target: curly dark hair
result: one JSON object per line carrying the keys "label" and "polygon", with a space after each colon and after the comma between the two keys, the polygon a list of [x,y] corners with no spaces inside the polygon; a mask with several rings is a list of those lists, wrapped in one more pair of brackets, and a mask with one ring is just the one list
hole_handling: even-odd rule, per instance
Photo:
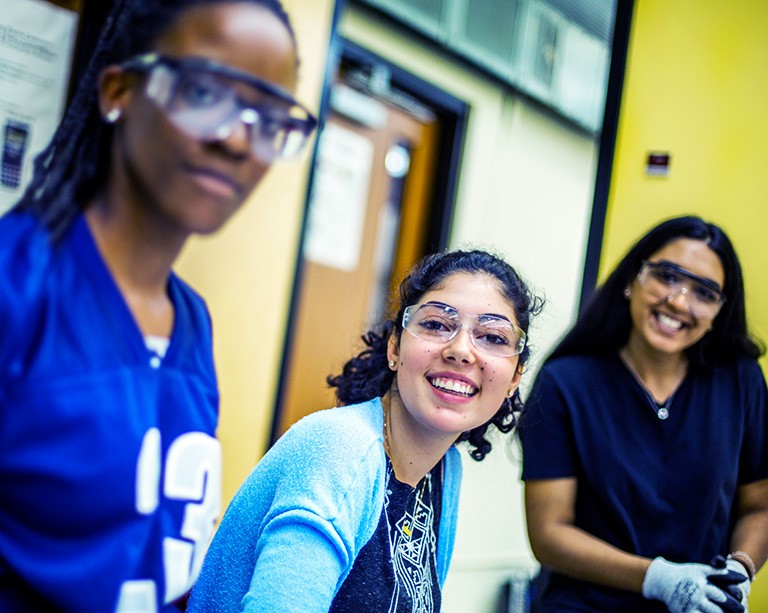
{"label": "curly dark hair", "polygon": [[251,3],[263,6],[273,13],[286,27],[295,43],[295,36],[288,17],[279,0],[117,0],[102,29],[96,46],[74,92],[63,118],[49,144],[35,159],[33,177],[21,198],[15,205],[14,210],[27,210],[33,212],[50,232],[52,240],[58,240],[90,199],[102,188],[108,174],[112,126],[102,120],[98,105],[98,77],[105,67],[122,62],[135,55],[151,51],[159,38],[171,27],[182,12],[194,6],[222,3]]}
{"label": "curly dark hair", "polygon": [[711,331],[686,351],[690,366],[697,369],[729,362],[741,357],[758,358],[764,353],[764,347],[748,330],[745,309],[745,293],[741,265],[731,241],[721,228],[696,216],[682,216],[666,220],[651,229],[632,246],[601,286],[595,292],[571,329],[555,348],[546,361],[566,355],[615,353],[628,342],[632,326],[628,302],[624,297],[623,291],[637,276],[645,260],[671,242],[683,238],[703,241],[718,257],[723,267],[725,278],[723,290],[726,300],[720,312],[714,320]]}
{"label": "curly dark hair", "polygon": [[[534,295],[516,271],[501,258],[485,251],[477,250],[468,251],[454,250],[429,255],[420,260],[402,282],[399,289],[399,305],[394,316],[381,323],[378,329],[368,331],[362,338],[365,348],[345,364],[341,374],[327,377],[328,384],[336,389],[336,396],[341,404],[352,404],[382,396],[391,388],[396,374],[388,368],[387,346],[390,337],[394,336],[399,340],[403,330],[402,319],[405,308],[418,302],[425,293],[438,287],[451,275],[461,272],[486,274],[495,278],[507,299],[514,306],[518,324],[527,336],[532,316],[539,313],[544,302]],[[479,462],[490,452],[492,445],[485,435],[491,424],[504,434],[510,432],[517,423],[517,414],[523,409],[520,394],[517,389],[511,398],[505,398],[501,406],[491,419],[484,424],[461,434],[457,440],[470,443],[470,456]],[[530,355],[529,339],[519,357],[519,367],[526,363]]]}

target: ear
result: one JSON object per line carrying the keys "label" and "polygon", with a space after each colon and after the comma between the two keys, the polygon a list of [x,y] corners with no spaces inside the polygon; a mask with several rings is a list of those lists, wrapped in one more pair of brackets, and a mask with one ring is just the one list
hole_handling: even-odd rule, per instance
{"label": "ear", "polygon": [[516,368],[508,389],[508,396],[512,396],[514,392],[518,387],[520,383],[523,372],[523,364],[519,362]]}
{"label": "ear", "polygon": [[[399,355],[399,340],[395,334],[391,334],[388,341],[387,352],[387,357],[389,361],[394,361],[397,366]],[[393,370],[397,370],[396,366]]]}
{"label": "ear", "polygon": [[134,76],[127,73],[117,65],[111,65],[104,68],[99,76],[98,83],[98,97],[99,109],[102,117],[106,117],[118,110],[118,115],[123,111],[130,97],[131,85],[134,81]]}

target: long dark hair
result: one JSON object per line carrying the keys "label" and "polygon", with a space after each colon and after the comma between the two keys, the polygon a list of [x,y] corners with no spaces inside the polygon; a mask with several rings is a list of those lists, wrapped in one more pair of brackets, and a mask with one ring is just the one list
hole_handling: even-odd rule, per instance
{"label": "long dark hair", "polygon": [[15,206],[15,210],[27,210],[33,212],[50,232],[54,241],[62,236],[73,220],[88,201],[103,186],[108,174],[112,127],[101,119],[98,104],[98,78],[104,67],[120,63],[134,55],[151,51],[155,43],[173,24],[180,13],[194,6],[230,2],[247,2],[263,6],[272,12],[285,25],[295,42],[294,34],[288,17],[279,0],[117,0],[104,25],[90,60],[80,79],[62,120],[49,144],[35,159],[33,177],[25,192]]}
{"label": "long dark hair", "polygon": [[[513,268],[502,259],[487,252],[478,250],[468,251],[455,250],[442,252],[427,256],[418,262],[401,284],[399,290],[399,304],[396,314],[382,323],[378,330],[369,330],[362,338],[365,344],[365,349],[346,363],[340,375],[327,377],[328,385],[336,388],[336,396],[342,404],[351,404],[382,396],[389,390],[396,374],[388,368],[387,347],[389,338],[393,335],[399,340],[402,333],[402,317],[405,308],[418,302],[425,293],[440,286],[449,276],[461,272],[487,274],[496,279],[503,293],[514,307],[519,326],[527,335],[532,317],[541,310],[543,300],[533,295],[525,283]],[[523,407],[518,389],[513,396],[505,399],[497,412],[487,423],[461,434],[458,440],[468,442],[474,448],[469,451],[474,460],[481,461],[491,449],[491,443],[484,437],[488,428],[491,424],[504,433],[511,431],[516,423],[516,415]],[[530,355],[529,341],[519,356],[519,367],[526,363]]]}
{"label": "long dark hair", "polygon": [[632,246],[605,281],[592,296],[574,325],[549,356],[547,360],[566,355],[615,353],[628,342],[632,326],[628,302],[622,294],[639,273],[643,261],[672,241],[685,238],[703,241],[716,253],[724,269],[725,281],[723,289],[726,299],[709,332],[698,342],[686,350],[690,366],[699,369],[709,365],[729,362],[741,356],[755,358],[763,354],[765,347],[749,333],[746,320],[743,277],[740,263],[730,239],[720,227],[695,216],[684,216],[665,220],[650,230]]}

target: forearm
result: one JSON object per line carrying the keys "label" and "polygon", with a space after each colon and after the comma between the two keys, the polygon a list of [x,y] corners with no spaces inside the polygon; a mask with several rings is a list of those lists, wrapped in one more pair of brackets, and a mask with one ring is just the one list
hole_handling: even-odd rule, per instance
{"label": "forearm", "polygon": [[739,519],[734,529],[730,543],[730,552],[744,552],[749,556],[758,570],[763,566],[768,558],[768,511],[760,511],[748,514]]}
{"label": "forearm", "polygon": [[243,611],[249,613],[319,613],[329,610],[342,576],[351,565],[349,554],[333,529],[322,522],[301,523],[297,522],[266,530],[257,547],[257,559],[249,589],[242,601]]}
{"label": "forearm", "polygon": [[645,574],[652,560],[625,552],[571,525],[563,524],[549,528],[536,538],[532,538],[532,548],[538,560],[544,565],[557,572],[570,577],[628,591],[640,592]]}
{"label": "forearm", "polygon": [[747,554],[758,570],[763,566],[768,558],[768,479],[743,486],[739,490],[737,507],[739,515],[734,527],[730,542],[731,552],[741,551]]}

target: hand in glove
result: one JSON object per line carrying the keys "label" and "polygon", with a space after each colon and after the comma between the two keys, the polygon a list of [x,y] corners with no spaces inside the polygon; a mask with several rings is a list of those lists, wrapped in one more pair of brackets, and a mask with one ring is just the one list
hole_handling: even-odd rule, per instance
{"label": "hand in glove", "polygon": [[671,563],[660,556],[653,560],[646,573],[642,587],[642,594],[645,598],[659,600],[666,604],[671,613],[721,613],[725,611],[732,613],[742,613],[744,609],[740,602],[709,581],[710,577],[729,574],[727,569],[718,569],[708,565],[693,563]]}
{"label": "hand in glove", "polygon": [[748,611],[748,597],[751,585],[747,572],[740,562],[734,559],[726,559],[718,554],[709,564],[715,568],[728,570],[725,575],[719,573],[708,576],[709,582],[722,589],[741,604],[744,612]]}

